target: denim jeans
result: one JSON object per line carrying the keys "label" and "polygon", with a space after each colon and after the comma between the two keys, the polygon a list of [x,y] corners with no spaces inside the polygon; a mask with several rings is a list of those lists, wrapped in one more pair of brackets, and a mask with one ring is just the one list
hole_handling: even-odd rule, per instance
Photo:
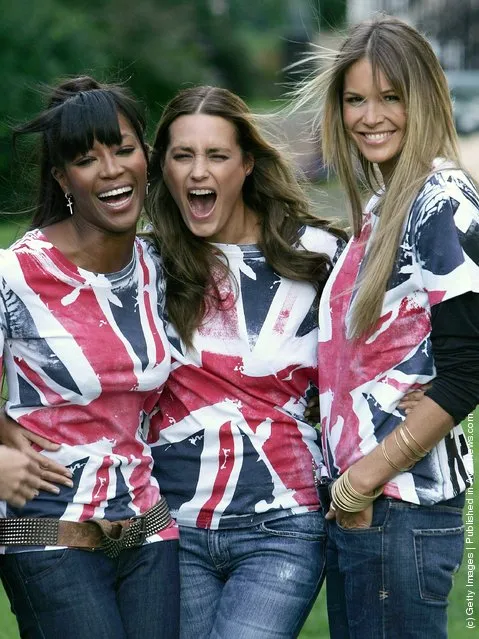
{"label": "denim jeans", "polygon": [[179,593],[178,540],[158,542],[122,551],[118,559],[110,559],[102,551],[92,552],[73,549],[16,553],[1,557],[0,568],[3,583],[18,623],[22,639],[177,639],[179,632]]}
{"label": "denim jeans", "polygon": [[180,634],[182,639],[271,639],[276,638],[291,639],[297,636],[318,594],[324,578],[326,537],[322,512],[310,512],[267,521],[250,527],[222,530],[214,530],[180,527],[180,559],[181,593]]}
{"label": "denim jeans", "polygon": [[419,506],[388,498],[380,498],[374,503],[372,527],[365,529],[345,529],[332,522],[327,522],[328,541],[327,556],[327,600],[331,639],[445,639],[447,635],[447,601],[453,582],[453,576],[461,563],[464,544],[464,528],[462,518],[463,495],[431,507]]}

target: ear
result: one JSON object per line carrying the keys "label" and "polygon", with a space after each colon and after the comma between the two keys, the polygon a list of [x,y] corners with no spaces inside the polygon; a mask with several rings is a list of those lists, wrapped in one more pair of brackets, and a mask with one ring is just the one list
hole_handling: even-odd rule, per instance
{"label": "ear", "polygon": [[250,175],[252,173],[254,166],[254,158],[252,154],[248,153],[245,158],[244,163],[246,176]]}
{"label": "ear", "polygon": [[51,171],[52,175],[54,178],[59,184],[64,193],[66,193],[70,191],[65,173],[60,169],[56,167],[52,167]]}

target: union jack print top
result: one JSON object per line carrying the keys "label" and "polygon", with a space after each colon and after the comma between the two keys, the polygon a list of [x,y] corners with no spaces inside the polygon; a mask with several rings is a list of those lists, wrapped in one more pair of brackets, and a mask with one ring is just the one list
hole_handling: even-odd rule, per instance
{"label": "union jack print top", "polygon": [[[159,500],[158,482],[151,476],[151,451],[145,440],[149,414],[155,406],[170,369],[170,354],[163,324],[164,287],[160,261],[152,246],[141,240],[136,239],[132,262],[119,272],[105,275],[89,272],[74,265],[38,230],[34,230],[15,243],[10,249],[0,251],[0,335],[2,366],[6,371],[8,386],[7,413],[25,428],[61,445],[58,452],[44,454],[73,470],[74,488],[62,487],[58,496],[43,492],[21,510],[6,507],[6,517],[51,517],[73,521],[83,521],[91,518],[124,519],[144,512]],[[174,526],[148,539],[154,541],[176,537],[178,529]],[[18,550],[10,546],[8,552]]]}
{"label": "union jack print top", "polygon": [[[325,460],[331,476],[335,477],[369,452],[405,419],[405,413],[396,406],[406,392],[432,380],[436,374],[431,345],[431,306],[468,292],[479,292],[479,195],[466,175],[458,169],[443,169],[431,175],[416,198],[407,219],[394,270],[388,284],[381,315],[375,328],[364,337],[353,340],[347,338],[354,298],[351,292],[354,286],[378,219],[373,211],[378,199],[374,196],[368,204],[360,237],[352,239],[338,261],[326,285],[320,304],[320,325],[319,360],[330,364],[319,368],[321,422]],[[411,471],[399,474],[386,485],[384,494],[413,503],[430,504],[452,498],[471,484],[472,460],[462,428],[458,425],[422,460]]]}
{"label": "union jack print top", "polygon": [[[265,261],[257,245],[217,245],[226,256],[237,286],[229,282],[222,291],[225,302],[221,311],[209,314],[194,336],[194,349],[186,350],[171,325],[167,329],[172,350],[172,371],[160,401],[160,413],[152,421],[154,471],[178,523],[186,526],[217,529],[247,525],[288,512],[302,512],[318,509],[318,500],[313,479],[313,459],[318,466],[322,464],[317,431],[304,420],[304,411],[311,393],[317,392],[317,311],[314,307],[315,291],[313,285],[280,277]],[[305,248],[334,258],[341,241],[321,229],[307,227],[300,241]]]}

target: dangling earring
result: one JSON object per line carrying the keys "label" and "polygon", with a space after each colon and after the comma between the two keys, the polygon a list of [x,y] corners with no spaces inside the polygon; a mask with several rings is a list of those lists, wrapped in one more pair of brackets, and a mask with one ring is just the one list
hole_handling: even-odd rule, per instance
{"label": "dangling earring", "polygon": [[71,193],[67,193],[69,192],[65,193],[65,197],[67,201],[67,206],[70,212],[70,215],[73,215],[73,199]]}
{"label": "dangling earring", "polygon": [[146,187],[146,195],[150,194],[149,193],[150,182],[148,181],[147,180]]}

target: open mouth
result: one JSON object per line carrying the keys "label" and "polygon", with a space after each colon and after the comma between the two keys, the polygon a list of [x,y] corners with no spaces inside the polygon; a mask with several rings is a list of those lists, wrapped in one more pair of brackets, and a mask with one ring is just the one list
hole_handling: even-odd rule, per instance
{"label": "open mouth", "polygon": [[368,142],[372,144],[379,144],[389,139],[393,135],[394,131],[386,131],[388,132],[369,133],[361,132],[361,134],[366,140]]}
{"label": "open mouth", "polygon": [[125,205],[131,199],[133,192],[133,188],[130,186],[126,186],[110,190],[97,194],[97,197],[103,202],[114,208],[118,208]]}
{"label": "open mouth", "polygon": [[196,189],[188,191],[188,200],[192,214],[196,217],[201,218],[206,217],[210,214],[214,207],[216,202],[217,196],[215,191],[208,189]]}

